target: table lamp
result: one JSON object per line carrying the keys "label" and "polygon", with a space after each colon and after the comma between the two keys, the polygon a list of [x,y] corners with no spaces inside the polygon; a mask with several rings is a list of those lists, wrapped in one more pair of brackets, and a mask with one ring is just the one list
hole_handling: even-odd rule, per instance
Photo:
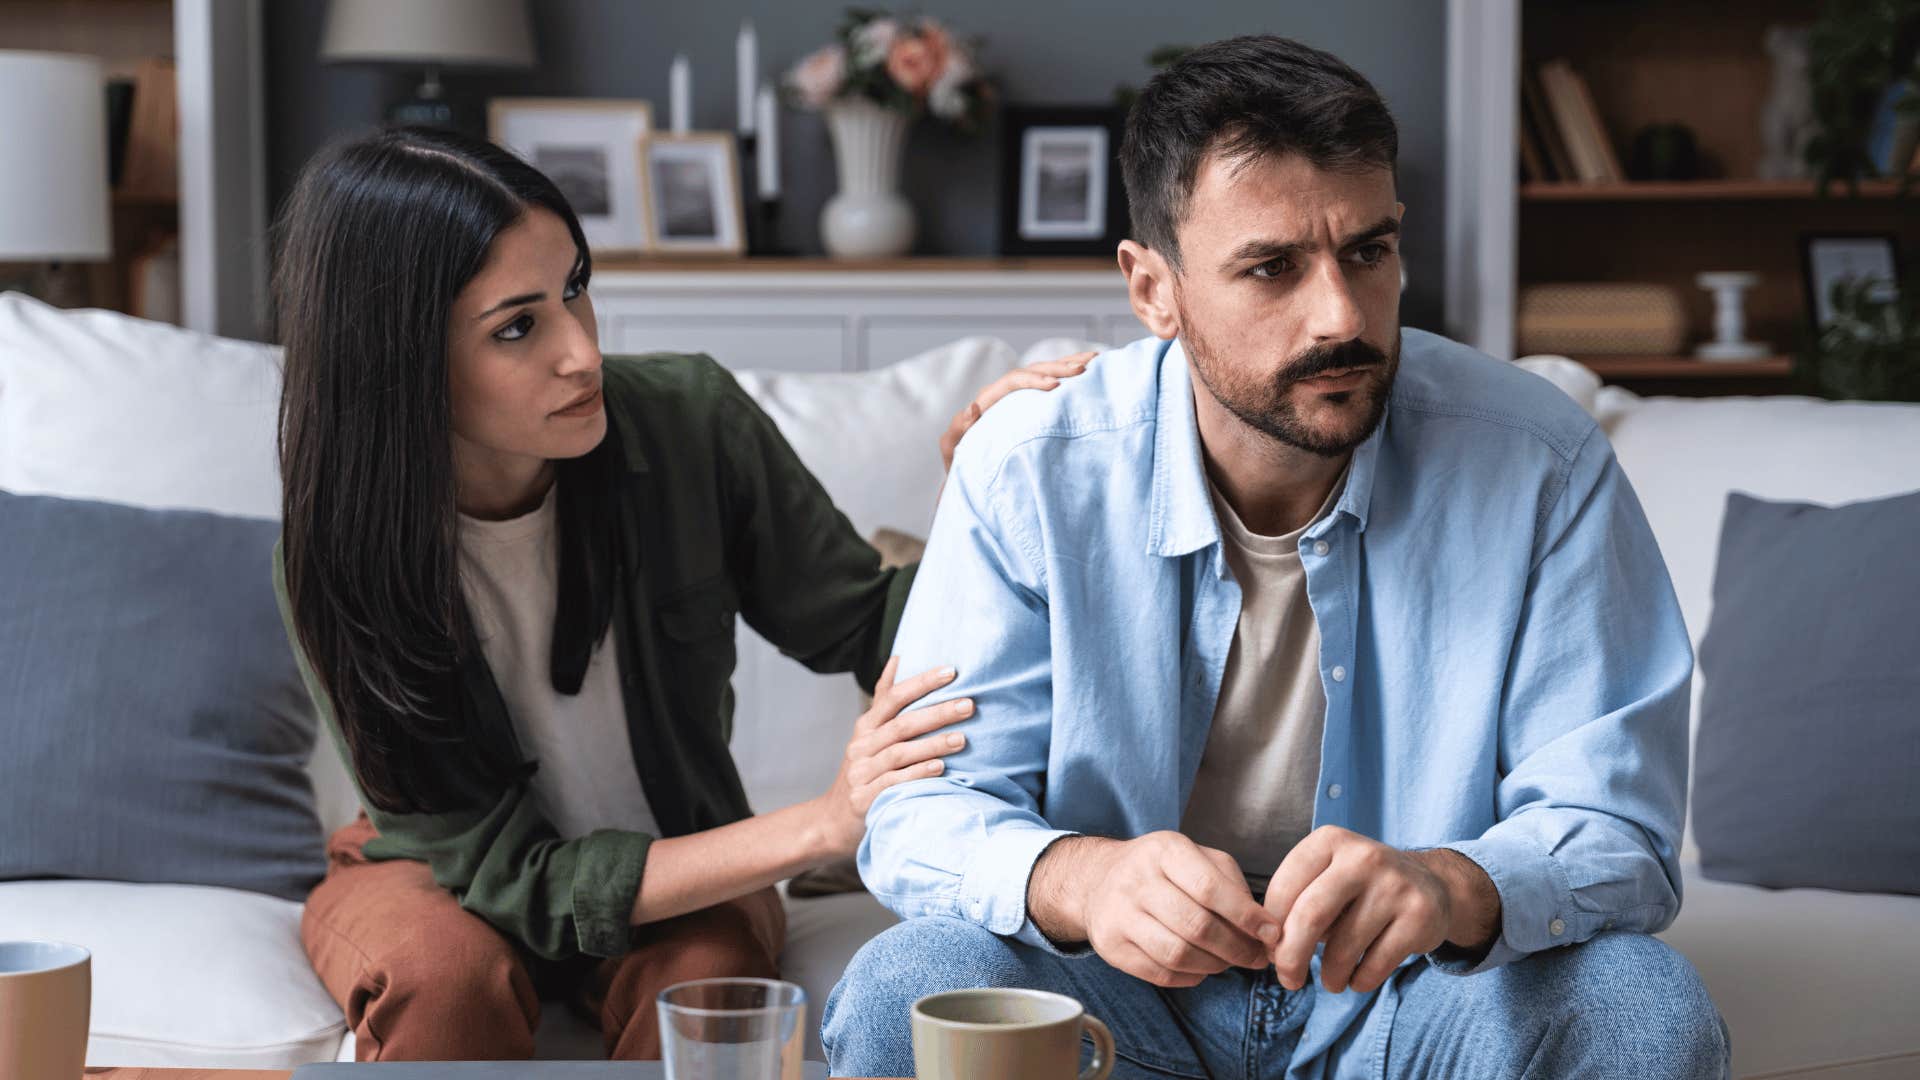
{"label": "table lamp", "polygon": [[424,78],[412,98],[391,107],[387,118],[392,123],[455,127],[452,109],[444,99],[439,74],[442,68],[510,69],[531,67],[535,61],[530,21],[524,0],[330,0],[321,51],[323,60],[339,63],[402,64],[425,69]]}
{"label": "table lamp", "polygon": [[19,285],[42,299],[67,307],[78,301],[79,286],[61,272],[61,262],[105,260],[112,256],[104,79],[100,62],[92,57],[48,52],[0,50],[0,262],[41,263],[40,272]]}

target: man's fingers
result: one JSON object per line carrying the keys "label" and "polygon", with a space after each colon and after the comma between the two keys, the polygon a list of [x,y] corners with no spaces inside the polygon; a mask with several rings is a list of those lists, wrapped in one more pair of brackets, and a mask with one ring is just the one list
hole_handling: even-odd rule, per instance
{"label": "man's fingers", "polygon": [[1290,991],[1304,988],[1310,971],[1310,962],[1316,946],[1357,895],[1361,884],[1356,878],[1336,870],[1317,877],[1292,905],[1284,924],[1281,940],[1275,951],[1276,976]]}
{"label": "man's fingers", "polygon": [[1342,993],[1347,989],[1364,955],[1370,957],[1380,935],[1392,920],[1395,912],[1376,903],[1369,903],[1364,896],[1348,906],[1345,911],[1331,926],[1325,936],[1326,945],[1321,957],[1321,983],[1329,993]]}
{"label": "man's fingers", "polygon": [[1409,925],[1414,921],[1404,918],[1396,918],[1378,935],[1359,966],[1347,983],[1355,992],[1370,993],[1378,989],[1385,982],[1407,957],[1426,950],[1418,939],[1418,927]]}
{"label": "man's fingers", "polygon": [[1282,924],[1287,919],[1294,903],[1301,893],[1332,864],[1334,833],[1321,829],[1311,833],[1289,851],[1269,882],[1264,901],[1264,909]]}
{"label": "man's fingers", "polygon": [[1151,890],[1140,899],[1143,910],[1184,941],[1202,950],[1218,961],[1216,971],[1231,967],[1263,968],[1267,961],[1267,946],[1192,899],[1170,880],[1163,888]]}
{"label": "man's fingers", "polygon": [[1188,897],[1225,920],[1249,938],[1259,941],[1269,948],[1280,939],[1280,922],[1254,901],[1243,876],[1231,857],[1189,843],[1175,849],[1162,870]]}
{"label": "man's fingers", "polygon": [[1194,987],[1208,976],[1202,973],[1176,971],[1156,959],[1140,946],[1129,940],[1111,949],[1112,955],[1101,954],[1109,964],[1154,985],[1169,988]]}

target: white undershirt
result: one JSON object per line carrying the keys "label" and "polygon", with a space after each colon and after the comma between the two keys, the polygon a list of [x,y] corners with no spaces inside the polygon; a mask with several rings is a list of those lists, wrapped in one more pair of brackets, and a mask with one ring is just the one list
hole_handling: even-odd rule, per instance
{"label": "white undershirt", "polygon": [[615,636],[611,630],[593,653],[579,695],[563,695],[551,685],[551,651],[557,602],[558,550],[556,484],[536,510],[508,521],[487,521],[459,515],[461,582],[484,656],[507,707],[523,751],[539,763],[531,784],[536,805],[564,840],[583,836],[597,829],[623,829],[657,834],[657,826],[636,771],[620,685]]}

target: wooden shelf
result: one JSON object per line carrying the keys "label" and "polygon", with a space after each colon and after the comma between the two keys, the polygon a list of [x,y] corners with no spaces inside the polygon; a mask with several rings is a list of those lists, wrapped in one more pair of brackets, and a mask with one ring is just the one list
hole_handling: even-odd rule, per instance
{"label": "wooden shelf", "polygon": [[[1551,202],[1691,201],[1696,200],[1759,201],[1812,199],[1821,197],[1813,181],[1725,180],[1701,180],[1677,182],[1576,183],[1572,182],[1530,182],[1520,185],[1520,196],[1523,201]],[[1859,183],[1858,198],[1895,198],[1899,182],[1890,180],[1870,180]],[[1827,188],[1827,198],[1842,199],[1854,197],[1852,189],[1843,183],[1836,183]],[[1916,187],[1914,195],[1920,198],[1920,187]]]}
{"label": "wooden shelf", "polygon": [[1775,356],[1753,361],[1708,361],[1689,356],[1590,355],[1572,357],[1606,381],[1634,379],[1719,379],[1790,378],[1793,371],[1792,357]]}
{"label": "wooden shelf", "polygon": [[888,259],[838,259],[822,256],[757,256],[732,258],[708,257],[607,258],[594,260],[594,272],[729,273],[752,272],[785,273],[994,273],[1027,272],[1050,273],[1117,273],[1115,259],[1101,256],[1008,258],[984,256],[929,256]]}

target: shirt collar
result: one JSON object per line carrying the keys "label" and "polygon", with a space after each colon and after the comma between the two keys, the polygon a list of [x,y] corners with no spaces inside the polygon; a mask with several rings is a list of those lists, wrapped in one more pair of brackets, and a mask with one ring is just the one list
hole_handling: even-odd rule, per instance
{"label": "shirt collar", "polygon": [[[1156,405],[1155,440],[1148,552],[1163,557],[1179,557],[1219,543],[1222,536],[1213,510],[1197,423],[1188,359],[1182,343],[1177,338],[1162,348]],[[1311,528],[1307,535],[1316,537],[1330,531],[1341,516],[1353,519],[1361,533],[1365,531],[1378,462],[1391,411],[1390,405],[1380,424],[1353,453],[1344,492],[1333,511]]]}

